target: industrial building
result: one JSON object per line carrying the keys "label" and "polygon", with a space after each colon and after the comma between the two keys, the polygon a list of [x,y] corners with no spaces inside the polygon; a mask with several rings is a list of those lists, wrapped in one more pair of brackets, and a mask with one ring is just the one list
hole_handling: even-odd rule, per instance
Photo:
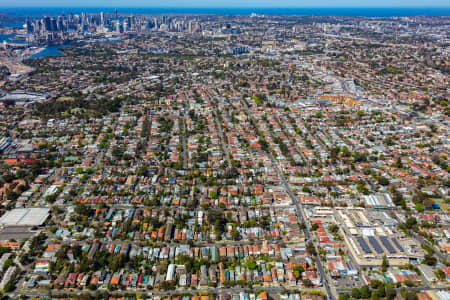
{"label": "industrial building", "polygon": [[414,253],[408,249],[405,249],[403,241],[403,234],[397,231],[396,226],[385,226],[371,217],[363,208],[348,208],[345,210],[337,209],[337,216],[340,226],[340,231],[344,238],[346,245],[355,261],[361,266],[380,266],[385,255],[390,266],[396,266],[408,264],[410,259],[420,257],[420,253]]}
{"label": "industrial building", "polygon": [[49,208],[18,208],[7,212],[0,218],[0,225],[5,226],[39,226],[43,224],[49,215]]}
{"label": "industrial building", "polygon": [[36,101],[40,102],[44,101],[48,99],[49,95],[45,93],[32,92],[26,91],[12,91],[8,93],[4,96],[5,97],[0,98],[0,101],[13,101],[17,104],[21,103],[36,102]]}

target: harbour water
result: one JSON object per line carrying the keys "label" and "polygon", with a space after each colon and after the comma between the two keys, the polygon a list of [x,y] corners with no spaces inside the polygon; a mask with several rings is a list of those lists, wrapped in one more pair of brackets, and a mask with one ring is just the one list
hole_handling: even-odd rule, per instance
{"label": "harbour water", "polygon": [[23,40],[15,40],[11,39],[16,35],[12,34],[0,34],[0,43],[3,43],[3,41],[7,41],[9,43],[21,44],[25,44],[27,43]]}
{"label": "harbour water", "polygon": [[[53,56],[63,56],[64,54],[58,50],[69,46],[69,44],[62,44],[60,45],[48,46],[44,48],[44,50],[37,53],[28,58],[30,59],[34,59]],[[9,43],[20,44],[27,44],[25,41],[21,40],[17,40],[11,39],[16,35],[12,34],[0,34],[0,44],[2,44],[4,40],[5,41]]]}
{"label": "harbour water", "polygon": [[16,22],[4,24],[1,24],[6,27],[10,27],[13,28],[11,27],[22,28],[24,24],[24,22],[23,21],[20,21]]}
{"label": "harbour water", "polygon": [[63,44],[61,45],[47,46],[44,50],[31,56],[29,59],[35,59],[47,57],[63,56],[64,54],[60,51],[59,50],[69,46],[68,44]]}

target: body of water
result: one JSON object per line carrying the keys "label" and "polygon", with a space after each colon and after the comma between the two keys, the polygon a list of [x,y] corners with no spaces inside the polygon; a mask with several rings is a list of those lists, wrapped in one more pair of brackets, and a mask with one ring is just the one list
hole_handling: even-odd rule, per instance
{"label": "body of water", "polygon": [[3,41],[7,41],[8,43],[25,44],[27,43],[23,40],[14,40],[10,39],[12,38],[16,35],[12,34],[0,34],[0,43],[3,43]]}
{"label": "body of water", "polygon": [[[118,13],[124,13],[147,14],[211,14],[234,15],[248,15],[252,13],[272,15],[304,15],[327,16],[352,16],[375,17],[412,16],[450,16],[450,7],[417,7],[401,8],[397,7],[385,8],[380,7],[372,8],[364,7],[366,8],[176,8],[134,8],[118,7]],[[64,13],[66,14],[70,12],[77,14],[82,12],[91,13],[97,13],[101,12],[110,13],[114,13],[114,7],[103,7],[98,8],[90,7],[83,8],[79,7],[70,8],[70,7],[58,8],[54,7],[48,8],[41,7],[29,8],[10,8],[0,8],[1,10],[10,14],[23,17],[28,16],[57,15]]]}
{"label": "body of water", "polygon": [[12,23],[1,24],[1,25],[6,27],[10,27],[13,28],[11,27],[22,28],[24,24],[24,22],[23,21],[20,21]]}
{"label": "body of water", "polygon": [[63,56],[64,54],[58,50],[69,46],[68,44],[63,44],[61,45],[47,46],[43,51],[36,54],[30,57],[30,59],[35,59],[47,57]]}

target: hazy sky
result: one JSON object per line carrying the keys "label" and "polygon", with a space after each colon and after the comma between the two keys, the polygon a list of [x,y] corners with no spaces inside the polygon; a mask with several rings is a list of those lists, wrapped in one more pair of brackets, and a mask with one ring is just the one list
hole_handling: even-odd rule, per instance
{"label": "hazy sky", "polygon": [[11,0],[0,0],[0,7],[193,7],[197,8],[202,7],[230,7],[234,8],[241,7],[328,7],[450,7],[450,0],[313,0],[315,1],[307,0],[229,0],[225,1],[221,0],[162,0],[158,1],[150,0]]}

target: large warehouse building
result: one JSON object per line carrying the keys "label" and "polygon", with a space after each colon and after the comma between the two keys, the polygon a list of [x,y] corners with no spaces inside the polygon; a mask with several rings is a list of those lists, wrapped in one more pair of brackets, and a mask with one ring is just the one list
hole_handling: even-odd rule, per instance
{"label": "large warehouse building", "polygon": [[361,266],[380,266],[385,255],[390,265],[395,266],[408,264],[410,259],[420,258],[424,254],[419,250],[420,246],[413,239],[407,238],[395,228],[394,224],[390,223],[388,214],[383,221],[377,220],[365,210],[361,208],[348,208],[344,210],[341,209],[337,210],[337,219],[339,220],[341,233],[347,246],[355,260]]}
{"label": "large warehouse building", "polygon": [[5,213],[0,219],[0,225],[5,227],[10,226],[39,226],[43,224],[49,215],[49,208],[17,208],[19,209],[14,209]]}

